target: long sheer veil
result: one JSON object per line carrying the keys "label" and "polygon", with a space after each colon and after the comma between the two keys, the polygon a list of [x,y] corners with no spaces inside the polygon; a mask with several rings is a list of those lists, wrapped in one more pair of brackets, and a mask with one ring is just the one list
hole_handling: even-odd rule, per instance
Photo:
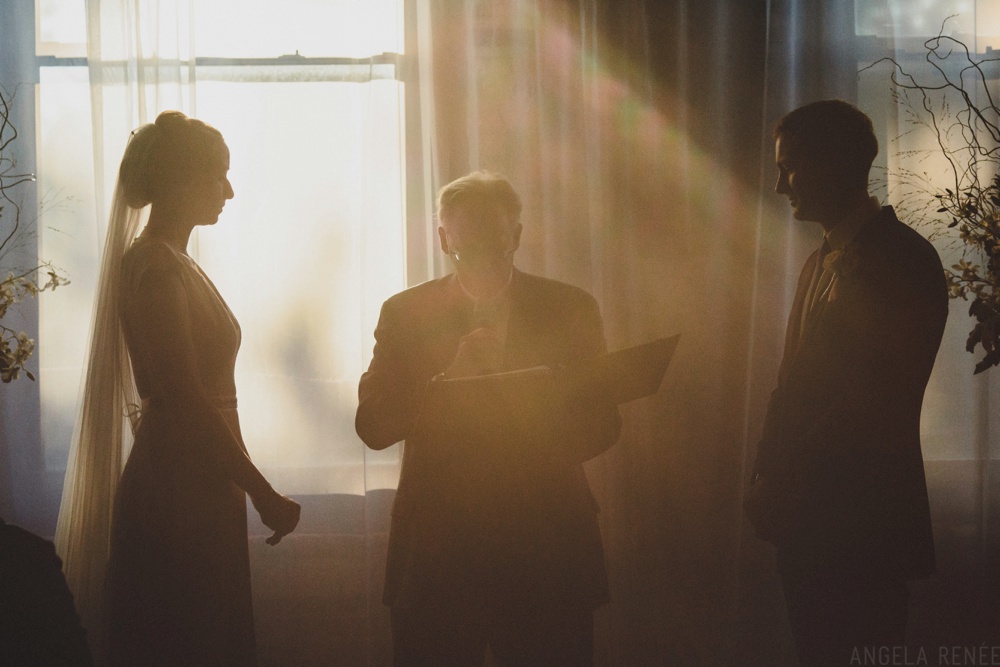
{"label": "long sheer veil", "polygon": [[[103,631],[101,612],[105,575],[110,549],[110,533],[115,492],[132,438],[132,425],[137,417],[138,398],[120,320],[122,257],[135,238],[145,215],[145,209],[129,206],[130,180],[142,177],[131,172],[144,169],[145,159],[123,160],[113,197],[91,328],[88,359],[75,429],[70,449],[55,539],[57,550],[64,563],[64,572],[93,649],[102,645]],[[149,141],[140,141],[139,133],[149,125],[134,132],[129,144],[144,144],[128,147],[147,154]]]}

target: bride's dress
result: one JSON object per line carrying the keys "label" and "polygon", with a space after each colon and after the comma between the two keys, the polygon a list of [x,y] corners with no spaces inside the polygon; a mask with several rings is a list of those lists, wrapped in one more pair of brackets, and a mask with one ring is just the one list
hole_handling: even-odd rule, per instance
{"label": "bride's dress", "polygon": [[[117,493],[112,528],[106,599],[109,656],[113,665],[243,665],[255,662],[255,651],[247,536],[245,493],[230,480],[219,465],[218,450],[224,446],[190,407],[190,397],[177,397],[178,387],[196,388],[195,394],[219,411],[240,444],[233,366],[240,342],[240,326],[214,286],[193,260],[155,238],[139,237],[125,255],[122,264],[122,321],[137,387],[143,402],[141,417]],[[169,376],[179,368],[187,369],[188,383]]]}

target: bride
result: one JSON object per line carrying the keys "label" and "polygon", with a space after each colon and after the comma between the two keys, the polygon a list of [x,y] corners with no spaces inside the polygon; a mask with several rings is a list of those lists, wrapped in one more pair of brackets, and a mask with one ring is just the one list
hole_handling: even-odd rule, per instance
{"label": "bride", "polygon": [[[135,440],[115,492],[105,586],[104,631],[109,664],[124,665],[195,664],[246,665],[256,662],[247,536],[245,494],[249,496],[263,523],[275,532],[266,542],[273,545],[297,526],[300,508],[296,502],[275,492],[250,460],[240,432],[233,369],[240,340],[240,326],[213,284],[186,251],[194,226],[215,224],[225,204],[234,194],[228,178],[229,150],[217,129],[176,111],[167,111],[134,132],[121,163],[107,245],[90,364],[101,364],[102,354],[114,355],[113,338],[128,355],[119,378],[125,396],[136,392],[142,407],[133,429]],[[87,397],[75,450],[76,486],[80,486],[87,453]],[[135,213],[151,203],[148,223],[133,243]],[[101,309],[113,309],[121,326],[101,326]],[[93,473],[83,486],[100,483]],[[87,392],[95,378],[93,369],[89,370]],[[66,494],[81,492],[68,483]]]}

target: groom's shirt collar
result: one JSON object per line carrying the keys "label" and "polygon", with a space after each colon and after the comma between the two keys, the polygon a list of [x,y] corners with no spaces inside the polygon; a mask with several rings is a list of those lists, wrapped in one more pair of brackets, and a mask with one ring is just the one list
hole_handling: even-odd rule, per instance
{"label": "groom's shirt collar", "polygon": [[851,242],[866,224],[880,213],[882,207],[877,198],[870,196],[867,200],[850,211],[824,236],[831,250],[841,250]]}

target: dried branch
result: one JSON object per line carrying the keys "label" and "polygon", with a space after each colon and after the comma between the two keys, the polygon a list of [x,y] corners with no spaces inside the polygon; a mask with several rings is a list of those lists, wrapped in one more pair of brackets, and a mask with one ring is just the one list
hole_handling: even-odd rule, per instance
{"label": "dried branch", "polygon": [[[943,156],[949,166],[951,187],[940,189],[927,173],[904,167],[889,175],[898,179],[898,187],[891,188],[891,194],[899,195],[898,207],[904,216],[931,227],[929,238],[950,238],[962,247],[963,258],[945,271],[950,297],[972,300],[968,314],[976,320],[966,344],[968,352],[975,352],[980,346],[986,354],[976,365],[975,374],[1000,364],[1000,112],[989,89],[983,65],[1000,59],[976,60],[962,41],[943,34],[949,17],[943,22],[938,35],[924,42],[925,60],[933,70],[932,81],[919,80],[892,58],[883,58],[866,67],[864,71],[885,62],[892,65],[890,79],[894,87],[893,97],[903,110],[911,131],[921,127],[929,130],[937,145],[934,151],[900,151],[899,156],[909,162],[919,163],[933,155]],[[976,97],[987,101],[977,105]]]}
{"label": "dried branch", "polygon": [[[19,246],[27,235],[21,225],[21,208],[12,196],[23,185],[35,180],[34,174],[16,173],[16,161],[4,152],[9,150],[18,137],[18,132],[11,119],[11,102],[14,98],[0,87],[0,229],[10,228],[0,233],[3,239],[0,243],[0,261],[4,258],[9,250]],[[0,280],[0,320],[4,317],[12,306],[26,299],[33,298],[43,291],[57,288],[70,282],[49,262],[42,262],[30,269],[7,269],[8,276]],[[35,342],[23,331],[17,331],[0,323],[0,381],[8,383],[18,378],[22,370],[31,381],[36,378],[24,366],[33,353]],[[37,276],[44,271],[49,279],[40,286]]]}

